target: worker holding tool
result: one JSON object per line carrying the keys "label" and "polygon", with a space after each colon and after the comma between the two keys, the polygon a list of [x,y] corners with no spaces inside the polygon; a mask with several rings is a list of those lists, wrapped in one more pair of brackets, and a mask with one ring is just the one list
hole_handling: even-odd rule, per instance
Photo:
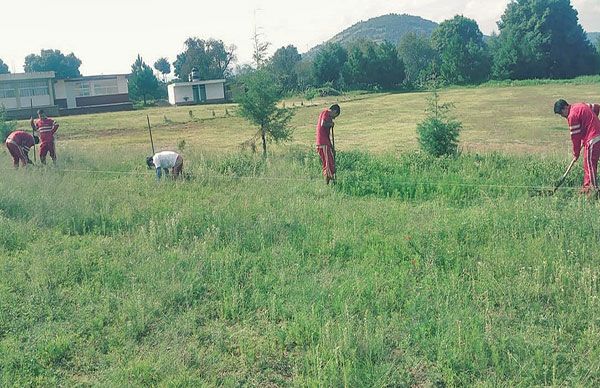
{"label": "worker holding tool", "polygon": [[316,129],[316,147],[322,163],[322,170],[327,184],[334,179],[336,170],[335,161],[335,151],[334,146],[335,142],[333,134],[334,123],[334,119],[340,115],[340,106],[337,104],[333,104],[329,109],[325,109],[320,113]]}
{"label": "worker holding tool", "polygon": [[40,160],[42,164],[46,164],[46,157],[49,152],[54,164],[56,163],[55,141],[54,136],[59,126],[60,125],[50,118],[45,114],[44,110],[41,109],[37,111],[38,119],[35,120],[31,117],[30,125],[34,131],[38,131],[41,142],[40,149]]}
{"label": "worker holding tool", "polygon": [[175,152],[171,151],[164,151],[156,153],[152,156],[146,158],[147,167],[156,169],[156,173],[158,181],[162,177],[162,173],[164,170],[165,175],[169,175],[169,168],[171,171],[173,178],[177,178],[181,174],[183,167],[183,160],[182,156]]}
{"label": "worker holding tool", "polygon": [[13,131],[8,137],[5,142],[7,148],[10,154],[13,158],[13,164],[15,168],[19,168],[19,163],[20,161],[25,168],[29,164],[33,164],[28,155],[30,148],[39,143],[39,138],[24,131]]}
{"label": "worker holding tool", "polygon": [[569,104],[563,99],[559,99],[554,105],[554,112],[567,119],[573,146],[573,159],[572,164],[578,159],[583,147],[584,157],[583,165],[584,169],[584,179],[582,193],[588,193],[592,190],[598,191],[597,170],[598,161],[600,157],[600,120],[590,104],[584,103]]}

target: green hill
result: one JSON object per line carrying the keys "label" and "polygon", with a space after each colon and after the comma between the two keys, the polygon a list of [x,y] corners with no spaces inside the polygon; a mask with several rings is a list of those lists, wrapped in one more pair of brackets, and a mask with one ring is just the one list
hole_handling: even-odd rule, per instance
{"label": "green hill", "polygon": [[344,45],[359,40],[371,40],[379,43],[387,41],[397,44],[404,35],[410,32],[414,32],[419,34],[430,35],[434,29],[439,25],[435,22],[421,18],[421,17],[404,14],[400,15],[396,14],[388,14],[357,23],[341,32],[322,44],[314,47],[305,54],[308,57],[312,57],[324,44],[338,42]]}

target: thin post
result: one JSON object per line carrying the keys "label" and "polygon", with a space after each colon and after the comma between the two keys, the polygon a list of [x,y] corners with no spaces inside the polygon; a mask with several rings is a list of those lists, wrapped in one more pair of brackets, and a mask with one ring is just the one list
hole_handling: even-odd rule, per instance
{"label": "thin post", "polygon": [[152,151],[153,155],[155,154],[155,150],[154,146],[153,141],[149,117],[147,114],[147,121],[148,127],[151,143]]}
{"label": "thin post", "polygon": [[[30,109],[32,124],[31,126],[32,130],[32,136],[36,137],[35,136],[35,124],[33,124],[33,102],[31,97],[30,102]],[[35,139],[34,137],[33,153],[34,163],[37,163],[36,156],[36,150]]]}

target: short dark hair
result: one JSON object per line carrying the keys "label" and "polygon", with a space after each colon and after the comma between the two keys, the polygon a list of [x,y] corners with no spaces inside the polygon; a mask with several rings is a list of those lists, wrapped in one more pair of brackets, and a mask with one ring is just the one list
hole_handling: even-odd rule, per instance
{"label": "short dark hair", "polygon": [[39,109],[37,112],[38,115],[43,115],[45,113],[43,109]]}
{"label": "short dark hair", "polygon": [[554,113],[556,114],[560,114],[563,110],[563,109],[569,105],[566,100],[562,99],[560,99],[556,101],[554,105]]}
{"label": "short dark hair", "polygon": [[154,167],[153,157],[151,156],[150,156],[146,158],[146,163],[148,167]]}
{"label": "short dark hair", "polygon": [[336,111],[338,115],[341,113],[341,110],[339,105],[337,104],[332,105],[329,109],[332,111]]}

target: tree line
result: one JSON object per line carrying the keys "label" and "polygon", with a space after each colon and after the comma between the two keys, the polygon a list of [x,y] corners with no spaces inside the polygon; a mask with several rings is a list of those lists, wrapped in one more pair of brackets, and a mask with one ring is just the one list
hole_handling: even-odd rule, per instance
{"label": "tree line", "polygon": [[[160,98],[166,95],[167,75],[173,71],[176,80],[185,81],[193,68],[197,68],[201,80],[223,78],[234,81],[259,68],[269,71],[284,93],[294,93],[327,86],[336,89],[377,89],[418,88],[424,86],[432,78],[447,84],[476,84],[490,80],[513,80],[547,78],[558,79],[600,73],[600,56],[598,48],[588,40],[570,0],[516,0],[508,4],[498,24],[499,33],[485,38],[474,20],[458,15],[439,24],[430,37],[409,32],[398,42],[355,41],[347,45],[328,43],[312,58],[304,58],[293,45],[281,47],[270,57],[266,57],[267,42],[260,42],[256,33],[253,65],[234,66],[236,60],[235,47],[216,39],[190,38],[186,40],[184,49],[172,64],[165,58],[159,58],[152,68],[138,55],[131,67],[130,88],[132,99],[146,102],[148,98]],[[73,53],[66,55],[57,50],[42,50],[40,55],[32,54],[25,57],[25,72],[54,70],[58,78],[72,78],[81,76],[79,69],[81,62]],[[0,74],[8,72],[8,67],[0,58]]]}

